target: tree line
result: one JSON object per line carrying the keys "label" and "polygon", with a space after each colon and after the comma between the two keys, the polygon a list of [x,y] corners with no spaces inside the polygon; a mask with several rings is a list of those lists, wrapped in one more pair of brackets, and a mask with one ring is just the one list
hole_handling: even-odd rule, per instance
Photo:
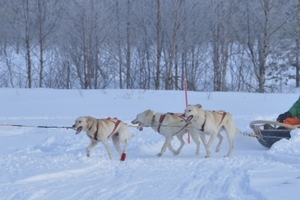
{"label": "tree line", "polygon": [[0,87],[34,88],[38,87],[66,89],[99,89],[112,88],[170,90],[183,90],[183,75],[187,77],[189,90],[202,91],[280,92],[292,85],[299,88],[300,20],[300,0],[112,0],[0,0],[0,67]]}

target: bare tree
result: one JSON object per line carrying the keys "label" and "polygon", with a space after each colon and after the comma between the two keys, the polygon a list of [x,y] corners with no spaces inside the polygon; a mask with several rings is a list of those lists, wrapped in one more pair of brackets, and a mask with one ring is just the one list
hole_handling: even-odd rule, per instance
{"label": "bare tree", "polygon": [[[266,83],[267,71],[271,69],[270,60],[270,52],[275,50],[280,40],[281,31],[287,21],[288,17],[285,13],[286,13],[287,6],[286,1],[280,1],[260,0],[258,4],[250,0],[244,2],[246,25],[246,33],[245,42],[242,42],[253,66],[253,72],[257,81],[258,85],[256,91],[262,93],[266,91]],[[257,26],[253,26],[254,23]],[[273,70],[272,74],[275,72]]]}
{"label": "bare tree", "polygon": [[25,34],[26,52],[27,70],[28,87],[31,88],[32,88],[32,69],[31,52],[31,41],[30,34],[31,36],[30,30],[30,26],[29,21],[31,20],[30,17],[30,13],[29,9],[30,5],[29,4],[29,0],[26,0],[24,7],[24,11],[25,29]]}
{"label": "bare tree", "polygon": [[157,59],[156,64],[156,69],[155,86],[156,90],[160,89],[160,80],[161,66],[160,68],[161,63],[162,47],[162,28],[161,5],[161,1],[159,0],[157,0],[157,19],[156,36],[156,42],[157,40],[156,47],[156,51],[157,49],[156,55]]}
{"label": "bare tree", "polygon": [[121,24],[120,22],[121,18],[120,20],[120,15],[119,0],[116,0],[116,8],[117,24],[117,38],[115,39],[117,44],[118,54],[119,60],[118,64],[119,62],[119,86],[122,90],[123,88],[123,83],[122,72],[123,74],[122,65],[123,65],[122,62],[122,58],[121,41],[121,35],[120,30],[121,32],[120,28]]}
{"label": "bare tree", "polygon": [[[70,5],[74,9],[67,12],[66,20],[67,26],[64,26],[65,29],[64,32],[66,43],[65,47],[69,53],[70,58],[72,65],[74,65],[78,80],[82,88],[89,89],[94,88],[98,88],[99,83],[96,81],[100,80],[103,81],[107,78],[105,73],[101,68],[99,63],[101,59],[99,59],[99,50],[101,45],[105,39],[105,37],[102,31],[104,29],[105,25],[103,18],[100,16],[105,14],[104,8],[103,6],[105,2],[102,2],[94,0],[88,0],[90,1],[76,2]],[[101,76],[101,80],[98,76]]]}
{"label": "bare tree", "polygon": [[[286,49],[286,54],[283,54],[283,56],[287,57],[288,61],[287,65],[294,67],[295,73],[294,75],[290,75],[290,78],[294,78],[295,80],[295,85],[296,87],[300,87],[300,27],[300,1],[297,1],[292,8],[288,10],[288,14],[290,15],[289,23],[286,27],[286,32],[288,35],[290,39],[290,43],[288,43],[279,50]],[[288,70],[287,66],[284,70],[286,71]],[[287,78],[289,76],[285,74]]]}
{"label": "bare tree", "polygon": [[132,78],[131,75],[131,26],[130,21],[131,19],[130,15],[131,9],[130,0],[127,0],[127,18],[126,35],[127,46],[126,57],[126,78],[127,88],[131,88],[133,87],[131,81],[132,83],[131,78]]}
{"label": "bare tree", "polygon": [[211,1],[211,13],[214,13],[214,16],[212,16],[211,20],[212,31],[211,36],[213,57],[212,57],[214,69],[214,91],[227,91],[227,80],[226,80],[228,69],[228,63],[230,58],[230,54],[229,49],[232,42],[232,33],[231,29],[232,25],[233,6],[233,2],[221,0],[222,1]]}
{"label": "bare tree", "polygon": [[157,89],[182,89],[182,75],[187,74],[189,89],[205,91],[226,91],[231,90],[253,92],[269,92],[280,91],[280,84],[296,78],[296,85],[299,86],[299,53],[300,45],[298,25],[299,1],[273,0],[233,0],[229,1],[221,0],[188,0],[184,1],[180,0],[146,0],[140,1],[128,0],[124,1],[116,0],[80,0],[68,1],[26,0],[22,1],[12,0],[2,0],[0,4],[0,12],[3,13],[0,23],[1,27],[0,34],[0,62],[5,68],[0,68],[0,85],[11,87],[30,87],[79,88],[132,88]]}
{"label": "bare tree", "polygon": [[[37,0],[36,19],[37,23],[37,38],[39,49],[39,57],[38,55],[39,63],[39,87],[43,87],[44,72],[45,64],[45,52],[48,47],[49,49],[50,43],[50,38],[54,39],[54,32],[59,28],[58,25],[57,21],[60,19],[61,7],[57,1]],[[54,40],[51,41],[54,42]]]}
{"label": "bare tree", "polygon": [[173,89],[173,72],[174,72],[173,68],[176,52],[177,54],[177,47],[178,47],[177,43],[179,27],[179,12],[181,0],[177,0],[174,7],[174,21],[173,30],[172,43],[170,55],[170,59],[169,66],[167,74],[167,78],[166,89],[169,90]]}

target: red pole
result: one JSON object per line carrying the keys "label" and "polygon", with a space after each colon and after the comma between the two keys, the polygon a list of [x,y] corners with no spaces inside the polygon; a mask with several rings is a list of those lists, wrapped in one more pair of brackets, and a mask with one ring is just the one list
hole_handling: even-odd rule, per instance
{"label": "red pole", "polygon": [[[185,74],[184,73],[184,77],[183,86],[184,86],[185,98],[186,106],[188,106],[187,90],[187,79]],[[188,143],[190,143],[190,135],[188,132]]]}

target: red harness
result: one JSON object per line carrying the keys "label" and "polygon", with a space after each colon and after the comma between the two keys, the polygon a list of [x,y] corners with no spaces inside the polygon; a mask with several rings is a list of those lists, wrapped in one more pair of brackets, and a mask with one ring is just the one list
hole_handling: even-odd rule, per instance
{"label": "red harness", "polygon": [[[166,115],[166,114],[162,114],[164,115],[161,115],[159,120],[157,130],[159,134],[160,132],[160,128],[164,119]],[[173,135],[175,135],[187,127],[190,123],[186,123],[188,124],[184,124],[186,125],[184,126],[178,131]],[[180,118],[184,120],[186,120],[181,116],[177,116]],[[174,113],[167,113],[167,114],[174,115]]]}
{"label": "red harness", "polygon": [[[222,117],[220,123],[219,122],[218,127],[222,122],[224,118],[227,113],[224,111],[220,111],[222,112],[217,112],[222,115]],[[217,111],[212,111],[215,112]]]}
{"label": "red harness", "polygon": [[[216,112],[222,115],[221,121],[219,122],[218,126],[221,124],[226,114],[226,112],[224,111],[220,112]],[[205,120],[204,123],[202,125],[201,129],[199,130],[204,131],[205,122],[206,122]],[[215,112],[217,111],[212,111]]]}
{"label": "red harness", "polygon": [[[114,128],[110,135],[109,134],[107,138],[111,137],[114,133],[114,132],[120,123],[122,121],[118,120],[116,122],[110,119],[112,118],[109,117],[106,119],[115,124]],[[98,140],[97,138],[98,126],[98,119],[97,122],[97,126],[95,127],[97,127],[95,132],[94,135],[93,139]],[[116,119],[118,118],[113,118]]]}
{"label": "red harness", "polygon": [[161,115],[159,120],[157,130],[159,134],[160,132],[160,128],[163,121],[166,115],[167,114],[162,114],[164,115]]}

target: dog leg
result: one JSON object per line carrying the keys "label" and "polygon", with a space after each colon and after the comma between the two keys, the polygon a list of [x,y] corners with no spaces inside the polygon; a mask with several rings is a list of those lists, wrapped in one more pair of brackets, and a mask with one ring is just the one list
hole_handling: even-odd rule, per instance
{"label": "dog leg", "polygon": [[217,146],[215,151],[218,152],[219,152],[220,148],[222,143],[223,137],[219,132],[217,136],[219,138],[219,142]]}
{"label": "dog leg", "polygon": [[104,145],[106,149],[110,159],[114,158],[113,157],[109,146],[108,143],[107,139],[103,140],[102,141],[102,142]]}
{"label": "dog leg", "polygon": [[229,145],[230,147],[229,146],[229,151],[227,155],[224,157],[230,157],[232,153],[234,146],[233,144],[234,136],[231,136],[234,135],[235,133],[236,132],[231,132],[231,134],[230,136],[230,131],[227,136],[228,136]]}
{"label": "dog leg", "polygon": [[205,157],[205,158],[209,158],[211,154],[211,146],[214,140],[217,135],[217,133],[213,133],[210,138],[207,144],[206,149],[207,153]]}
{"label": "dog leg", "polygon": [[173,154],[175,157],[177,155],[176,152],[173,147],[171,143],[171,141],[168,146],[168,148]]}
{"label": "dog leg", "polygon": [[205,148],[207,148],[207,143],[205,135],[203,132],[200,132],[199,134],[202,142]]}
{"label": "dog leg", "polygon": [[[191,137],[195,143],[196,145],[197,146],[195,155],[199,156],[200,154],[200,143],[199,138],[197,133],[191,132],[190,133]],[[204,139],[205,141],[205,138]]]}
{"label": "dog leg", "polygon": [[165,142],[162,147],[161,150],[161,152],[156,155],[159,157],[161,157],[166,150],[167,147],[169,147],[170,151],[174,152],[172,153],[175,154],[175,152],[173,148],[172,149],[172,145],[171,147],[170,144],[173,138],[173,136],[169,136],[171,137],[165,137]]}
{"label": "dog leg", "polygon": [[180,146],[177,150],[176,152],[175,150],[175,154],[178,155],[179,155],[182,149],[185,144],[184,139],[183,141],[183,136],[185,133],[186,132],[181,132],[176,135],[176,136],[180,142],[181,143]]}
{"label": "dog leg", "polygon": [[[113,135],[112,139],[113,141],[113,143],[116,149],[119,153],[121,155],[122,155],[122,151],[120,147],[120,139],[118,135]],[[125,143],[124,145],[126,146]]]}
{"label": "dog leg", "polygon": [[91,142],[86,149],[86,154],[88,158],[90,155],[90,150],[96,146],[98,142],[94,140],[91,140]]}

